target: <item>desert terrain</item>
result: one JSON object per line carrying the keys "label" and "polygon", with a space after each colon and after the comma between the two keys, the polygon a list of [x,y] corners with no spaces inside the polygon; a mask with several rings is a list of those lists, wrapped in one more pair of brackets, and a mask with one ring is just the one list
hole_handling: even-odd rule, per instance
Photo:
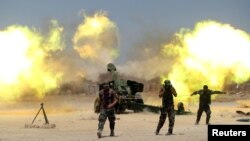
{"label": "desert terrain", "polygon": [[[98,115],[93,112],[93,105],[96,95],[91,95],[81,94],[79,95],[58,95],[48,96],[42,100],[27,100],[19,102],[1,102],[0,107],[0,141],[92,141],[96,140],[133,141],[143,141],[147,140],[158,141],[168,140],[183,141],[207,141],[207,126],[205,123],[205,112],[203,114],[199,125],[195,125],[196,113],[198,107],[198,103],[194,103],[185,105],[186,110],[189,110],[193,113],[189,115],[176,115],[174,130],[174,135],[166,136],[166,134],[168,128],[168,119],[157,137],[154,133],[159,119],[159,114],[153,113],[147,111],[139,113],[135,113],[128,110],[123,114],[116,115],[115,137],[109,137],[109,125],[107,120],[103,133],[103,138],[98,139],[96,135],[97,131]],[[250,122],[238,122],[237,119],[245,118],[249,118],[249,117],[235,113],[236,110],[241,110],[245,112],[250,112],[249,105],[250,103],[248,97],[243,100],[222,100],[222,98],[212,102],[211,107],[212,113],[211,120],[211,124],[250,124]],[[25,124],[31,124],[40,107],[40,102],[44,102],[44,106],[49,122],[57,127],[48,129],[44,128],[25,128]],[[40,112],[34,123],[34,124],[39,126],[45,123],[42,112]],[[154,99],[160,103],[160,99],[151,95],[145,95],[144,98],[151,97],[150,100]]]}

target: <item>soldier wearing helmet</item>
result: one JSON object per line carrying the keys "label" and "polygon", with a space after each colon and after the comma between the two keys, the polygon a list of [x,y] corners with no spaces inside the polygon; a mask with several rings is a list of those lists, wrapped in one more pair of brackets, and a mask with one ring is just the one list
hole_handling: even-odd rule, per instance
{"label": "soldier wearing helmet", "polygon": [[210,106],[211,102],[211,95],[214,94],[226,94],[226,92],[210,90],[206,84],[205,86],[204,84],[203,89],[196,91],[191,94],[191,96],[198,94],[200,95],[199,100],[199,108],[197,112],[197,115],[196,124],[199,124],[199,122],[203,112],[204,110],[206,113],[206,123],[208,126],[211,114]]}
{"label": "soldier wearing helmet", "polygon": [[163,85],[159,93],[159,97],[162,98],[162,105],[161,112],[159,120],[155,134],[158,135],[165,122],[167,116],[168,114],[169,124],[169,128],[167,134],[167,135],[171,135],[173,133],[173,129],[175,120],[174,106],[174,102],[173,97],[174,95],[176,98],[177,94],[175,89],[172,85],[170,81],[171,80],[165,80]]}

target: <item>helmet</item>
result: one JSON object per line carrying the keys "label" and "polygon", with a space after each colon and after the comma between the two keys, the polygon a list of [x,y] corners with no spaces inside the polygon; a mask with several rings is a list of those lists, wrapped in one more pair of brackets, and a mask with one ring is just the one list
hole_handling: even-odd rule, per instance
{"label": "helmet", "polygon": [[170,80],[165,80],[164,83],[165,86],[171,86],[171,84]]}
{"label": "helmet", "polygon": [[179,102],[177,106],[178,110],[178,112],[184,112],[184,106],[183,102]]}

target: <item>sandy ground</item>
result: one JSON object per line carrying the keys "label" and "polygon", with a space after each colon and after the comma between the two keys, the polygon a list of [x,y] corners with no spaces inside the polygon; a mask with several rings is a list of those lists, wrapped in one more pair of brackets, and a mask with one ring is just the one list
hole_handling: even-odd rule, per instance
{"label": "sandy ground", "polygon": [[[187,141],[207,141],[207,125],[205,125],[205,114],[204,112],[199,125],[195,125],[196,113],[198,106],[197,104],[188,105],[188,109],[194,113],[190,115],[176,115],[176,120],[174,128],[174,135],[168,136],[165,135],[168,128],[168,121],[167,121],[157,137],[154,133],[159,119],[159,114],[151,113],[150,112],[134,113],[132,111],[128,111],[124,114],[116,115],[117,118],[115,130],[116,137],[109,137],[109,124],[106,122],[103,134],[104,137],[100,139],[97,138],[96,133],[97,133],[98,115],[93,112],[93,102],[96,96],[77,95],[69,96],[51,96],[43,100],[45,109],[50,123],[56,124],[56,128],[52,129],[30,128],[24,128],[25,124],[30,124],[38,111],[40,107],[40,101],[33,101],[14,103],[0,103],[0,141],[92,141],[96,140],[143,141],[147,140],[158,141],[164,140]],[[230,102],[213,102],[211,106],[212,113],[211,124],[250,124],[249,122],[238,122],[235,120],[242,118],[250,118],[235,113],[236,110],[241,110],[246,112],[250,112],[250,109],[239,104],[243,102],[232,101]],[[41,125],[45,122],[41,112],[34,123],[37,125]]]}

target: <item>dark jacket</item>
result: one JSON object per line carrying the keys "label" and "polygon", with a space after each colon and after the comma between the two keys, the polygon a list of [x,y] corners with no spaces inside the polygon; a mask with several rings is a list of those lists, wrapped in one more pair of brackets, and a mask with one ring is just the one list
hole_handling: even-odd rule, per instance
{"label": "dark jacket", "polygon": [[194,95],[199,94],[200,96],[199,101],[200,103],[198,104],[203,105],[207,105],[211,104],[211,95],[214,94],[223,94],[226,92],[219,91],[215,91],[208,89],[206,90],[203,89],[196,91],[191,94]]}
{"label": "dark jacket", "polygon": [[118,100],[118,97],[116,93],[113,89],[110,88],[108,91],[106,91],[103,89],[99,92],[99,96],[101,103],[101,108],[107,109],[107,106],[112,103],[116,100]]}
{"label": "dark jacket", "polygon": [[173,96],[175,96],[176,98],[177,94],[175,88],[171,85],[167,85],[166,87],[164,84],[159,93],[159,97],[162,98],[162,106],[167,105],[173,105],[174,103]]}

